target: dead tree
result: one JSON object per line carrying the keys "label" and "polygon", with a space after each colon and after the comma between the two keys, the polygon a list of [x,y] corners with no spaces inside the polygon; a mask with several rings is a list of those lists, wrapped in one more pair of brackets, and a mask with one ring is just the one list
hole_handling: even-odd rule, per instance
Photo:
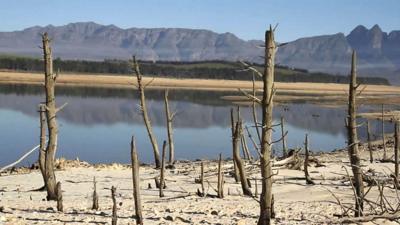
{"label": "dead tree", "polygon": [[139,162],[134,138],[132,135],[131,144],[131,159],[132,173],[133,189],[133,193],[135,208],[135,212],[136,224],[143,225],[143,221],[142,210],[140,194],[140,189],[139,168]]}
{"label": "dead tree", "polygon": [[56,186],[57,194],[57,210],[60,212],[64,211],[63,210],[63,199],[62,194],[61,183],[59,182],[58,181]]}
{"label": "dead tree", "polygon": [[394,155],[395,167],[395,171],[394,175],[395,183],[396,188],[399,188],[399,154],[398,156],[400,149],[399,150],[400,138],[400,127],[399,121],[396,121],[395,124],[395,135],[394,140],[395,138]]}
{"label": "dead tree", "polygon": [[280,123],[281,127],[281,131],[282,145],[282,152],[284,157],[288,156],[287,155],[286,137],[284,136],[286,136],[284,128],[284,118],[282,115],[281,118],[279,119],[281,119]]}
{"label": "dead tree", "polygon": [[44,56],[45,80],[46,109],[46,114],[48,133],[48,143],[45,152],[45,176],[44,178],[47,191],[47,200],[57,200],[56,178],[54,170],[54,164],[55,156],[57,148],[57,143],[58,127],[56,119],[56,114],[59,109],[56,108],[55,95],[55,83],[57,78],[57,74],[53,74],[53,70],[52,49],[50,45],[50,40],[47,33],[42,35],[43,48]]}
{"label": "dead tree", "polygon": [[46,190],[46,181],[45,176],[46,178],[45,167],[46,145],[46,107],[44,104],[40,104],[39,107],[40,127],[40,138],[39,157],[39,166],[44,182],[44,189],[42,190]]}
{"label": "dead tree", "polygon": [[263,94],[261,102],[262,108],[262,123],[261,156],[260,161],[261,165],[262,189],[260,199],[260,214],[257,225],[270,225],[271,223],[273,209],[272,208],[272,190],[273,176],[271,164],[271,155],[272,143],[271,139],[272,133],[273,99],[274,93],[274,70],[276,47],[274,39],[274,32],[271,27],[265,34],[265,50],[263,82]]}
{"label": "dead tree", "polygon": [[201,184],[202,196],[205,196],[204,180],[204,162],[201,162],[201,173],[200,180]]}
{"label": "dead tree", "polygon": [[356,200],[355,201],[355,216],[358,217],[363,215],[364,185],[363,187],[362,173],[360,165],[360,159],[358,147],[357,125],[356,116],[356,101],[357,89],[359,86],[356,79],[356,54],[353,50],[352,59],[351,70],[349,86],[349,91],[348,114],[347,123],[348,145],[348,149],[351,166],[354,178],[355,196]]}
{"label": "dead tree", "polygon": [[218,181],[217,188],[217,196],[218,198],[222,198],[224,197],[223,186],[224,181],[223,180],[222,163],[222,154],[219,154],[218,171],[218,179],[217,183]]}
{"label": "dead tree", "polygon": [[245,167],[243,161],[240,156],[239,149],[239,140],[242,135],[242,122],[237,120],[236,125],[234,130],[233,143],[234,152],[233,157],[235,162],[237,166],[237,168],[240,174],[240,179],[243,192],[243,194],[248,196],[252,196],[252,193],[247,181],[247,177],[245,171]]}
{"label": "dead tree", "polygon": [[95,177],[93,177],[93,187],[92,202],[92,210],[98,210],[99,206],[98,202],[98,198],[96,181]]}
{"label": "dead tree", "polygon": [[315,183],[311,178],[308,172],[309,153],[308,144],[308,134],[306,134],[305,137],[305,153],[304,168],[306,183],[311,185],[315,185]]}
{"label": "dead tree", "polygon": [[[233,113],[234,114],[233,110],[235,109],[231,108],[231,127],[232,143],[232,150],[234,155],[235,148],[234,150],[235,147],[233,145],[234,132],[235,126],[234,117]],[[233,175],[234,175],[235,182],[239,182],[239,175],[237,165],[234,159],[233,161],[233,165],[234,171]]]}
{"label": "dead tree", "polygon": [[373,163],[373,157],[372,146],[371,142],[370,127],[370,122],[371,121],[367,120],[367,138],[368,146],[370,157],[370,163]]}
{"label": "dead tree", "polygon": [[112,185],[111,191],[111,195],[113,203],[112,214],[112,223],[110,224],[114,225],[117,225],[117,210],[116,193],[116,188],[113,186]]}
{"label": "dead tree", "polygon": [[165,163],[165,154],[167,143],[167,141],[165,141],[163,142],[162,155],[162,161],[160,171],[160,177],[159,194],[159,198],[164,197],[163,188],[164,190],[165,181],[164,183]]}
{"label": "dead tree", "polygon": [[167,125],[168,142],[169,152],[169,164],[171,165],[175,163],[174,158],[174,146],[173,133],[172,122],[176,114],[171,114],[170,112],[168,98],[168,89],[166,89],[164,95],[165,108]]}
{"label": "dead tree", "polygon": [[[253,99],[252,102],[252,110],[253,120],[257,135],[259,143],[260,141],[261,143],[261,135],[259,129],[259,125],[257,117],[257,103],[255,99]],[[255,79],[254,71],[253,70],[252,77],[252,86],[253,96],[256,96],[256,92]]]}
{"label": "dead tree", "polygon": [[133,70],[136,75],[137,81],[137,85],[140,101],[141,112],[143,117],[143,118],[148,134],[150,140],[153,148],[153,151],[156,168],[160,168],[160,159],[158,147],[157,140],[153,132],[150,119],[148,115],[147,110],[145,95],[145,87],[148,85],[144,85],[142,79],[142,75],[140,71],[138,62],[136,60],[135,56],[133,56]]}
{"label": "dead tree", "polygon": [[196,177],[195,181],[196,183],[200,183],[201,185],[201,192],[200,189],[197,189],[197,194],[199,197],[203,197],[206,196],[204,185],[204,162],[201,162],[201,167],[200,176],[198,180]]}
{"label": "dead tree", "polygon": [[[243,132],[242,132],[240,140],[241,142],[242,149],[243,153],[244,159],[251,160],[253,160],[252,156],[250,152],[247,144],[246,137]],[[242,130],[243,131],[243,128],[242,126]]]}
{"label": "dead tree", "polygon": [[387,156],[386,143],[385,133],[385,129],[384,120],[385,122],[384,113],[384,105],[382,104],[381,116],[382,122],[382,134],[383,150],[384,150],[383,155],[383,160],[387,160]]}

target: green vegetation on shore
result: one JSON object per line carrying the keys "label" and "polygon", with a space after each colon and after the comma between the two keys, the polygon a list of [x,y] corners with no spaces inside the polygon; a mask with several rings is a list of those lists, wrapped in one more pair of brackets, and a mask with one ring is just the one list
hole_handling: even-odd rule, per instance
{"label": "green vegetation on shore", "polygon": [[[237,62],[217,61],[181,62],[173,62],[161,61],[157,62],[145,61],[140,61],[142,73],[148,76],[171,78],[186,78],[209,79],[246,80],[252,80],[252,72],[248,71],[243,71],[241,63]],[[119,60],[90,61],[80,60],[62,60],[58,58],[54,60],[54,67],[63,72],[80,73],[125,75],[131,73],[129,61]],[[310,72],[306,70],[277,65],[276,70],[275,80],[279,82],[305,82],[328,83],[348,83],[348,76],[334,75],[318,72]],[[42,59],[7,55],[0,56],[0,69],[6,70],[23,71],[43,71],[43,64]],[[384,78],[372,77],[358,77],[359,83],[370,84],[380,84],[385,85],[389,84],[388,80]],[[257,64],[252,65],[260,71],[262,71],[262,66]]]}

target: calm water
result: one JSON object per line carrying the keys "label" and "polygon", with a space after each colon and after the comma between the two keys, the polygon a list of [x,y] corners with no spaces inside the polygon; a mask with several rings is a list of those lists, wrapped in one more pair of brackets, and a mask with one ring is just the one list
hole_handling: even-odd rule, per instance
{"label": "calm water", "polygon": [[[77,158],[94,163],[108,163],[115,162],[128,163],[130,148],[129,143],[131,135],[136,136],[140,160],[144,162],[152,162],[152,149],[141,117],[138,111],[138,101],[134,90],[119,90],[88,88],[57,88],[57,105],[68,102],[67,106],[58,114],[59,132],[59,144],[57,156],[72,159]],[[176,159],[183,159],[216,158],[220,152],[227,157],[231,157],[230,116],[230,109],[233,105],[229,101],[219,99],[224,94],[233,94],[204,91],[174,91],[170,90],[170,106],[173,111],[178,111],[174,126],[174,131],[176,154]],[[0,166],[13,162],[25,152],[38,144],[39,136],[39,122],[37,110],[37,106],[44,98],[41,87],[20,85],[0,85],[0,94]],[[345,132],[344,128],[345,108],[327,108],[316,105],[303,103],[275,107],[274,116],[278,121],[282,114],[287,121],[286,126],[288,132],[288,147],[302,147],[305,133],[310,133],[310,146],[313,151],[328,151],[345,146]],[[162,140],[166,139],[165,118],[163,95],[163,91],[147,90],[148,108],[153,126],[161,148]],[[252,125],[250,109],[243,106],[241,113],[248,125]],[[36,161],[37,153],[25,160],[24,165],[28,165]],[[376,133],[380,133],[380,125],[375,121],[372,130]],[[363,106],[360,110],[365,111],[377,110],[371,106]],[[274,137],[279,140],[280,130],[277,126]],[[277,143],[274,147],[277,152],[281,151],[281,143]],[[365,137],[365,128],[360,130],[360,136]],[[391,133],[392,125],[387,124],[387,131]],[[248,139],[249,148],[255,153]],[[257,134],[252,129],[254,137]]]}

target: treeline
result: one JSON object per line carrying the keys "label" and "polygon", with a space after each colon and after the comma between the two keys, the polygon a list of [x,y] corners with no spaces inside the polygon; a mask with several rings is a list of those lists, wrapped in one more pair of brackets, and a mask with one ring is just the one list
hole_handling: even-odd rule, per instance
{"label": "treeline", "polygon": [[[141,71],[146,76],[178,78],[222,79],[235,80],[252,80],[252,73],[249,71],[243,71],[242,65],[238,62],[212,61],[190,62],[173,62],[161,61],[157,62],[145,61],[141,61]],[[128,61],[120,60],[89,61],[81,60],[62,60],[58,58],[54,60],[54,68],[64,72],[104,74],[117,74],[125,75],[131,73],[130,63]],[[279,82],[306,82],[329,83],[348,83],[348,76],[334,75],[325,73],[315,72],[312,73],[306,70],[286,67],[277,65],[276,68],[275,80]],[[43,63],[41,59],[35,58],[7,56],[2,56],[0,59],[0,69],[20,71],[43,71]],[[359,83],[370,84],[389,84],[388,80],[383,78],[371,77],[358,77]],[[261,71],[262,71],[262,65],[252,64]]]}

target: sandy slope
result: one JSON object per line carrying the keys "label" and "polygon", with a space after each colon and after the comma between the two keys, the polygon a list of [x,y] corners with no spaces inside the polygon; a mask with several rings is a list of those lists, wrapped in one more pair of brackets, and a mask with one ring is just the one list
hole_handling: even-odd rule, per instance
{"label": "sandy slope", "polygon": [[[30,191],[41,186],[42,180],[40,173],[36,170],[24,174],[6,175],[0,176],[0,207],[5,207],[0,214],[0,224],[110,224],[111,206],[110,189],[111,185],[116,185],[118,195],[117,200],[120,204],[118,212],[119,218],[119,224],[135,224],[131,217],[134,212],[132,194],[131,171],[128,166],[118,165],[103,165],[93,166],[75,162],[56,172],[57,179],[62,182],[65,213],[55,212],[56,206],[55,202],[48,202],[44,200],[46,193]],[[145,224],[255,224],[259,211],[257,200],[249,197],[241,196],[241,188],[228,173],[233,169],[230,161],[224,161],[225,181],[225,199],[206,197],[199,197],[195,194],[200,185],[193,181],[199,176],[199,162],[184,162],[178,163],[176,168],[167,170],[165,197],[160,199],[153,179],[160,173],[149,165],[140,167],[141,179],[142,202],[144,209]],[[340,214],[341,210],[327,189],[335,193],[343,203],[353,203],[352,192],[346,177],[345,167],[349,170],[347,152],[337,152],[333,154],[323,154],[316,157],[327,167],[315,167],[314,163],[309,170],[317,185],[313,186],[305,185],[302,171],[296,170],[281,169],[275,179],[273,190],[276,200],[275,205],[276,215],[275,224],[328,224],[327,221],[335,219],[334,214]],[[206,162],[206,188],[211,195],[215,195],[217,162]],[[365,172],[370,168],[381,172],[390,173],[393,167],[391,163],[368,163],[368,152],[363,152],[363,168]],[[100,209],[96,211],[91,210],[91,197],[93,176],[97,179],[100,198]],[[394,189],[386,188],[385,192],[389,201],[395,204],[400,204]],[[248,164],[248,172],[251,178],[259,178],[257,166]],[[367,197],[375,201],[377,197],[377,188],[373,187]],[[375,224],[398,224],[393,222],[376,219]],[[374,156],[379,159],[383,152],[374,151]],[[255,192],[254,180],[251,191]],[[262,187],[258,181],[258,191]],[[149,183],[153,188],[148,189]],[[392,147],[388,149],[393,152]]]}
{"label": "sandy slope", "polygon": [[[247,89],[252,89],[252,82],[248,81],[228,80],[185,79],[159,78],[146,77],[143,79],[145,84],[151,82],[149,87],[157,88],[164,87],[169,87],[187,89],[216,90],[227,91],[231,90],[236,91],[240,88]],[[133,88],[136,82],[133,76],[98,75],[66,74],[61,74],[57,81],[58,85],[86,86],[107,87],[129,88]],[[310,94],[314,93],[325,94],[337,94],[344,95],[349,86],[345,84],[319,83],[284,83],[276,82],[275,86],[279,92],[290,92]],[[0,83],[15,83],[38,84],[43,83],[43,74],[34,73],[0,72]],[[400,88],[396,86],[372,85],[368,85],[363,92],[365,94],[400,94]],[[257,82],[257,86],[259,89],[262,85],[261,82]]]}

